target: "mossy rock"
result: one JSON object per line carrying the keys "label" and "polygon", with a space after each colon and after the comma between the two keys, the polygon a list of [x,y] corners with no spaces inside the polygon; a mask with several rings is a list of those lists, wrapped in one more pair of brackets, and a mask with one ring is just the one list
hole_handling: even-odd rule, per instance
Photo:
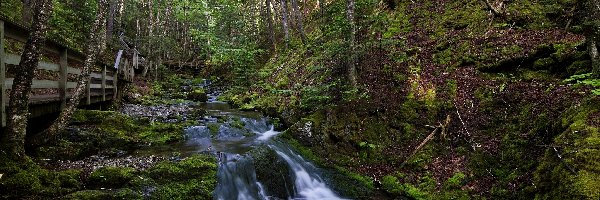
{"label": "mossy rock", "polygon": [[556,61],[552,58],[548,57],[546,58],[542,58],[535,61],[533,65],[533,69],[536,70],[549,70],[553,67],[552,66],[556,64]]}
{"label": "mossy rock", "polygon": [[132,168],[126,167],[102,167],[93,172],[90,176],[88,181],[88,185],[97,188],[120,188],[126,185],[132,180],[135,174],[136,170]]}
{"label": "mossy rock", "polygon": [[192,180],[168,183],[160,186],[156,188],[154,192],[151,193],[150,199],[156,199],[160,200],[165,199],[187,199],[210,200],[214,199],[212,193],[217,182],[214,180],[190,179]]}
{"label": "mossy rock", "polygon": [[566,199],[600,199],[600,174],[596,173],[600,170],[600,127],[594,122],[599,119],[598,114],[600,111],[600,100],[596,97],[584,101],[581,105],[572,107],[564,113],[561,125],[565,128],[563,132],[556,137],[553,144],[548,148],[535,173],[535,183],[538,189],[536,198],[543,199],[553,198]]}
{"label": "mossy rock", "polygon": [[288,198],[288,195],[293,193],[294,189],[292,188],[294,184],[294,179],[290,175],[290,169],[286,162],[279,157],[275,151],[265,146],[260,146],[250,151],[249,154],[253,159],[253,163],[255,167],[256,175],[257,180],[263,183],[268,194],[274,197],[284,199]]}
{"label": "mossy rock", "polygon": [[197,154],[179,161],[163,161],[143,173],[147,176],[151,177],[154,181],[134,181],[138,185],[157,184],[155,191],[151,193],[151,199],[212,199],[212,192],[216,186],[216,169],[217,171],[216,159],[212,156]]}
{"label": "mossy rock", "polygon": [[570,75],[583,74],[591,72],[592,68],[592,64],[591,60],[579,60],[581,61],[576,61],[570,64],[567,68],[567,73]]}
{"label": "mossy rock", "polygon": [[215,158],[211,156],[198,154],[184,159],[180,161],[163,161],[159,163],[153,167],[144,172],[145,174],[157,181],[159,183],[164,183],[174,181],[186,180],[195,178],[206,177],[204,176],[210,177],[216,174],[216,169],[217,167]]}
{"label": "mossy rock", "polygon": [[190,100],[200,102],[206,102],[208,99],[208,97],[205,90],[201,88],[195,88],[189,93],[188,94],[187,99]]}

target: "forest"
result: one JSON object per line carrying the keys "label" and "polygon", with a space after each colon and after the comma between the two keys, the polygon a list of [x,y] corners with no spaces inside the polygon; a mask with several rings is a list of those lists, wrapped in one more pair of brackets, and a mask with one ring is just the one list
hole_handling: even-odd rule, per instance
{"label": "forest", "polygon": [[600,199],[600,0],[436,0],[44,0],[0,0],[0,109],[2,125],[0,135],[0,199],[258,199],[265,200],[288,199]]}

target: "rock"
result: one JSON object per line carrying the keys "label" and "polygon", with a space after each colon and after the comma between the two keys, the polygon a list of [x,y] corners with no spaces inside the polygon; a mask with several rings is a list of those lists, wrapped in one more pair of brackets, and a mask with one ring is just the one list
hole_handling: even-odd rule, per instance
{"label": "rock", "polygon": [[270,196],[282,199],[286,199],[294,193],[294,179],[290,175],[290,170],[288,165],[271,149],[265,146],[261,146],[254,149],[249,152],[249,155],[253,158],[253,162],[256,170],[256,176],[258,181],[264,184],[265,189]]}
{"label": "rock", "polygon": [[201,88],[195,88],[195,89],[188,93],[187,98],[189,100],[200,102],[205,102],[209,99],[208,98],[207,94],[205,90]]}

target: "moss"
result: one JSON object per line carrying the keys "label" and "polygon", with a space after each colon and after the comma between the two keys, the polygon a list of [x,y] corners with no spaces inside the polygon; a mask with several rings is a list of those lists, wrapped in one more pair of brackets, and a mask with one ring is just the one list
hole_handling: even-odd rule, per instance
{"label": "moss", "polygon": [[[594,172],[600,170],[600,142],[600,134],[599,129],[596,125],[589,123],[592,113],[600,112],[600,102],[596,99],[592,98],[587,100],[580,105],[572,108],[563,113],[563,117],[560,125],[564,127],[564,131],[554,138],[552,147],[548,148],[535,173],[535,183],[539,189],[536,198],[544,199],[549,198],[567,198],[590,199],[596,199],[600,198],[600,190],[599,185],[600,175]],[[561,158],[557,157],[561,154]]]}
{"label": "moss", "polygon": [[169,182],[175,180],[185,180],[193,178],[200,178],[203,176],[210,176],[216,174],[213,174],[216,169],[216,162],[215,158],[210,156],[204,155],[195,155],[184,159],[178,162],[168,161],[163,161],[159,163],[155,166],[145,171],[145,174],[157,181],[157,182],[162,183]]}
{"label": "moss", "polygon": [[140,200],[144,199],[142,195],[140,193],[128,188],[124,188],[117,191],[117,192],[112,195],[113,199],[132,199]]}
{"label": "moss", "polygon": [[63,199],[76,200],[99,200],[112,199],[112,195],[111,194],[104,191],[96,190],[85,190],[81,191],[78,191],[74,193],[68,195],[64,197],[62,197]]}
{"label": "moss", "polygon": [[3,161],[0,165],[0,173],[2,176],[0,179],[0,198],[5,198],[9,199],[22,198],[26,197],[35,199],[43,197],[57,197],[74,191],[80,189],[81,185],[79,181],[79,177],[80,171],[74,170],[70,170],[58,172],[51,171],[41,168],[37,164],[30,160],[25,161],[18,163],[11,160],[7,160],[0,152],[0,161]]}
{"label": "moss", "polygon": [[216,183],[215,181],[210,181],[198,179],[192,179],[192,180],[170,183],[157,187],[155,191],[152,194],[150,199],[207,199],[205,200],[213,199],[212,192]]}
{"label": "moss", "polygon": [[249,154],[252,158],[256,173],[257,180],[264,184],[264,187],[269,195],[272,195],[273,197],[280,198],[284,199],[288,197],[288,194],[293,193],[293,188],[290,187],[294,185],[294,179],[290,175],[290,171],[289,167],[285,161],[279,158],[276,152],[269,148],[265,146],[261,146],[254,149],[249,152]]}
{"label": "moss", "polygon": [[542,58],[535,61],[533,65],[533,69],[538,70],[550,70],[552,66],[556,64],[556,61],[552,58],[550,57],[546,57],[548,58]]}
{"label": "moss", "polygon": [[582,74],[583,74],[591,72],[592,69],[591,68],[592,62],[589,60],[580,60],[574,62],[567,67],[567,73],[571,75]]}
{"label": "moss", "polygon": [[456,173],[446,181],[444,187],[447,189],[459,189],[464,183],[465,177],[467,176],[463,173],[460,172]]}
{"label": "moss", "polygon": [[207,127],[209,130],[211,134],[212,135],[214,136],[218,134],[220,129],[220,126],[222,125],[215,123],[210,123],[212,124],[208,124]]}
{"label": "moss", "polygon": [[[341,167],[336,166],[331,173],[326,173],[325,177],[333,182],[333,186],[336,192],[339,192],[342,196],[349,197],[353,199],[365,199],[371,197],[374,192],[375,188],[374,183],[372,178],[355,173]],[[328,169],[325,170],[328,172]]]}
{"label": "moss", "polygon": [[199,102],[206,102],[208,99],[208,97],[205,90],[202,88],[195,88],[189,93],[188,94],[187,99]]}
{"label": "moss", "polygon": [[93,172],[90,176],[88,181],[89,185],[93,186],[96,188],[119,188],[124,186],[128,184],[133,178],[135,174],[136,170],[132,168],[124,167],[102,167]]}

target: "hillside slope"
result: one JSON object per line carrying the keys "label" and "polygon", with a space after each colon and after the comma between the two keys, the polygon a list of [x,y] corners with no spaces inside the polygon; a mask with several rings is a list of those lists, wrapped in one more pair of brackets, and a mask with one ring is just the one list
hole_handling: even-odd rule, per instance
{"label": "hillside slope", "polygon": [[[496,14],[481,0],[460,0],[431,2],[403,1],[361,1],[357,2],[357,64],[358,88],[349,87],[345,75],[348,57],[348,43],[344,36],[348,30],[344,11],[346,1],[334,1],[324,6],[323,15],[312,13],[306,21],[308,40],[304,45],[295,38],[288,49],[279,48],[258,72],[251,88],[235,87],[226,94],[226,99],[244,109],[258,109],[279,117],[289,128],[285,136],[318,159],[323,166],[348,170],[372,178],[376,187],[384,189],[390,198],[404,197],[432,199],[479,198],[598,199],[600,195],[599,131],[600,97],[589,92],[592,88],[562,81],[572,75],[590,73],[591,61],[585,50],[585,38],[581,33],[579,8],[575,1],[509,1],[496,8],[503,12]],[[353,198],[368,199],[372,193],[345,188],[340,190]]]}

